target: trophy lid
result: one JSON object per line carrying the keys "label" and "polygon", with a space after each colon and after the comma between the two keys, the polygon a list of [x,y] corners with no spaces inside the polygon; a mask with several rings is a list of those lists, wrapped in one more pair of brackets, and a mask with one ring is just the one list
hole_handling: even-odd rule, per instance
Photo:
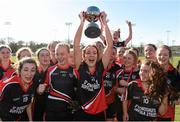
{"label": "trophy lid", "polygon": [[100,13],[100,9],[98,7],[94,6],[89,6],[91,7],[88,7],[86,12],[88,13],[86,14],[90,14],[99,15]]}
{"label": "trophy lid", "polygon": [[98,7],[94,6],[91,6],[87,8],[86,14],[86,18],[89,22],[93,22],[91,21],[95,22],[99,19],[96,18],[100,15],[100,11]]}

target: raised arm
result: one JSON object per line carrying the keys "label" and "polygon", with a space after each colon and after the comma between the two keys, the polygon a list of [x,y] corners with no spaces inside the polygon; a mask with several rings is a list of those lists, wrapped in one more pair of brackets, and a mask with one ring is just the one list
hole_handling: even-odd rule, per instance
{"label": "raised arm", "polygon": [[82,11],[79,15],[81,21],[77,31],[75,35],[74,42],[74,59],[76,68],[78,69],[81,63],[82,59],[82,54],[80,46],[80,42],[82,37],[82,33],[85,21],[85,13],[83,12]]}
{"label": "raised arm", "polygon": [[127,39],[125,39],[125,46],[129,43],[132,38],[132,23],[130,21],[126,21],[127,25],[128,23],[129,31],[129,35]]}
{"label": "raised arm", "polygon": [[113,46],[113,42],[111,33],[107,24],[107,21],[106,16],[107,16],[105,12],[102,12],[100,18],[101,25],[103,26],[105,33],[106,47],[103,54],[102,59],[102,63],[103,61],[104,68],[108,68],[107,67],[109,63],[112,52]]}
{"label": "raised arm", "polygon": [[106,45],[106,39],[105,38],[101,33],[100,38],[103,42],[104,45]]}
{"label": "raised arm", "polygon": [[104,28],[102,22],[101,24],[101,35],[99,36],[102,41],[104,44],[105,46],[106,44],[106,39],[104,35],[103,36]]}

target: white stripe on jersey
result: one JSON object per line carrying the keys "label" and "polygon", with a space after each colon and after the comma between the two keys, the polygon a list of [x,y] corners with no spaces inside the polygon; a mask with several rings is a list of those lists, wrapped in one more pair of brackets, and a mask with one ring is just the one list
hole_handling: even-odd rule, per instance
{"label": "white stripe on jersey", "polygon": [[[128,94],[128,88],[126,88],[126,93],[124,99],[125,100],[127,100]],[[132,81],[128,83],[128,86],[132,84],[133,83],[137,83],[137,81]]]}
{"label": "white stripe on jersey", "polygon": [[50,99],[63,101],[68,103],[70,102],[66,100],[58,97],[53,97],[55,96],[48,95],[49,100]]}
{"label": "white stripe on jersey", "polygon": [[133,83],[137,83],[137,81],[132,81],[128,83],[128,86],[132,84]]}
{"label": "white stripe on jersey", "polygon": [[51,75],[57,68],[57,66],[55,66],[53,70],[52,69],[50,73],[49,71],[49,80],[48,80],[49,82],[48,85],[49,83],[52,88],[51,79]]}
{"label": "white stripe on jersey", "polygon": [[116,73],[117,73],[117,77],[116,75],[117,79],[119,76],[123,71],[123,69],[118,70]]}
{"label": "white stripe on jersey", "polygon": [[66,94],[63,93],[58,91],[57,90],[53,88],[53,86],[51,82],[51,74],[59,67],[55,66],[53,70],[52,68],[52,70],[49,74],[49,83],[52,89],[56,92],[65,96],[70,99],[72,98]]}
{"label": "white stripe on jersey", "polygon": [[56,90],[52,87],[52,89],[56,92],[65,96],[70,99],[72,98],[69,96],[68,95]]}
{"label": "white stripe on jersey", "polygon": [[82,106],[83,111],[84,109],[88,109],[94,102],[101,92],[102,91],[102,87],[99,92],[96,96],[94,100],[89,103],[84,107]]}

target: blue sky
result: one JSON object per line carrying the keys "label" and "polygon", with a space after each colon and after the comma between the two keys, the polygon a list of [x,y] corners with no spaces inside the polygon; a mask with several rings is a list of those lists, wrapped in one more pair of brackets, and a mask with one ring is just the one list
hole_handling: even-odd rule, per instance
{"label": "blue sky", "polygon": [[[136,24],[133,28],[133,34],[132,45],[138,45],[142,44],[152,43],[156,44],[162,42],[165,44],[173,45],[180,45],[180,0],[0,0],[0,38],[4,38],[8,36],[13,37],[16,41],[20,40],[27,41],[45,42],[47,43],[53,40],[64,40],[68,38],[68,26],[65,25],[66,22],[71,22],[72,24],[69,31],[70,39],[74,38],[75,33],[80,21],[79,20],[78,15],[80,11],[86,11],[87,7],[94,5],[100,8],[101,11],[105,11],[108,15],[108,19],[110,20],[108,24],[111,30],[114,30],[120,28],[122,40],[128,37],[128,27],[125,21],[128,20]],[[97,38],[92,40],[87,38],[83,35],[82,42],[87,43],[101,39]],[[9,26],[5,24],[6,22],[10,22]]]}

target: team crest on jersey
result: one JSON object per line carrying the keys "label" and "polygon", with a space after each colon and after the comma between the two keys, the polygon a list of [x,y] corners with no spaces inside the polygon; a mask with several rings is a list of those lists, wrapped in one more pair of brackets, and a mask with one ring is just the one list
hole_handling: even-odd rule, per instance
{"label": "team crest on jersey", "polygon": [[39,78],[38,83],[41,83],[43,81],[40,79]]}
{"label": "team crest on jersey", "polygon": [[110,78],[110,73],[108,71],[106,74],[106,78]]}
{"label": "team crest on jersey", "polygon": [[112,75],[113,80],[116,76],[115,74],[112,74]]}
{"label": "team crest on jersey", "polygon": [[167,84],[171,84],[171,80],[168,79],[167,82]]}
{"label": "team crest on jersey", "polygon": [[69,77],[72,78],[73,78],[73,74],[71,73],[69,73]]}
{"label": "team crest on jersey", "polygon": [[136,75],[132,75],[132,79],[136,80],[134,79],[136,79]]}
{"label": "team crest on jersey", "polygon": [[91,81],[95,81],[96,80],[95,77],[92,76],[91,79]]}

